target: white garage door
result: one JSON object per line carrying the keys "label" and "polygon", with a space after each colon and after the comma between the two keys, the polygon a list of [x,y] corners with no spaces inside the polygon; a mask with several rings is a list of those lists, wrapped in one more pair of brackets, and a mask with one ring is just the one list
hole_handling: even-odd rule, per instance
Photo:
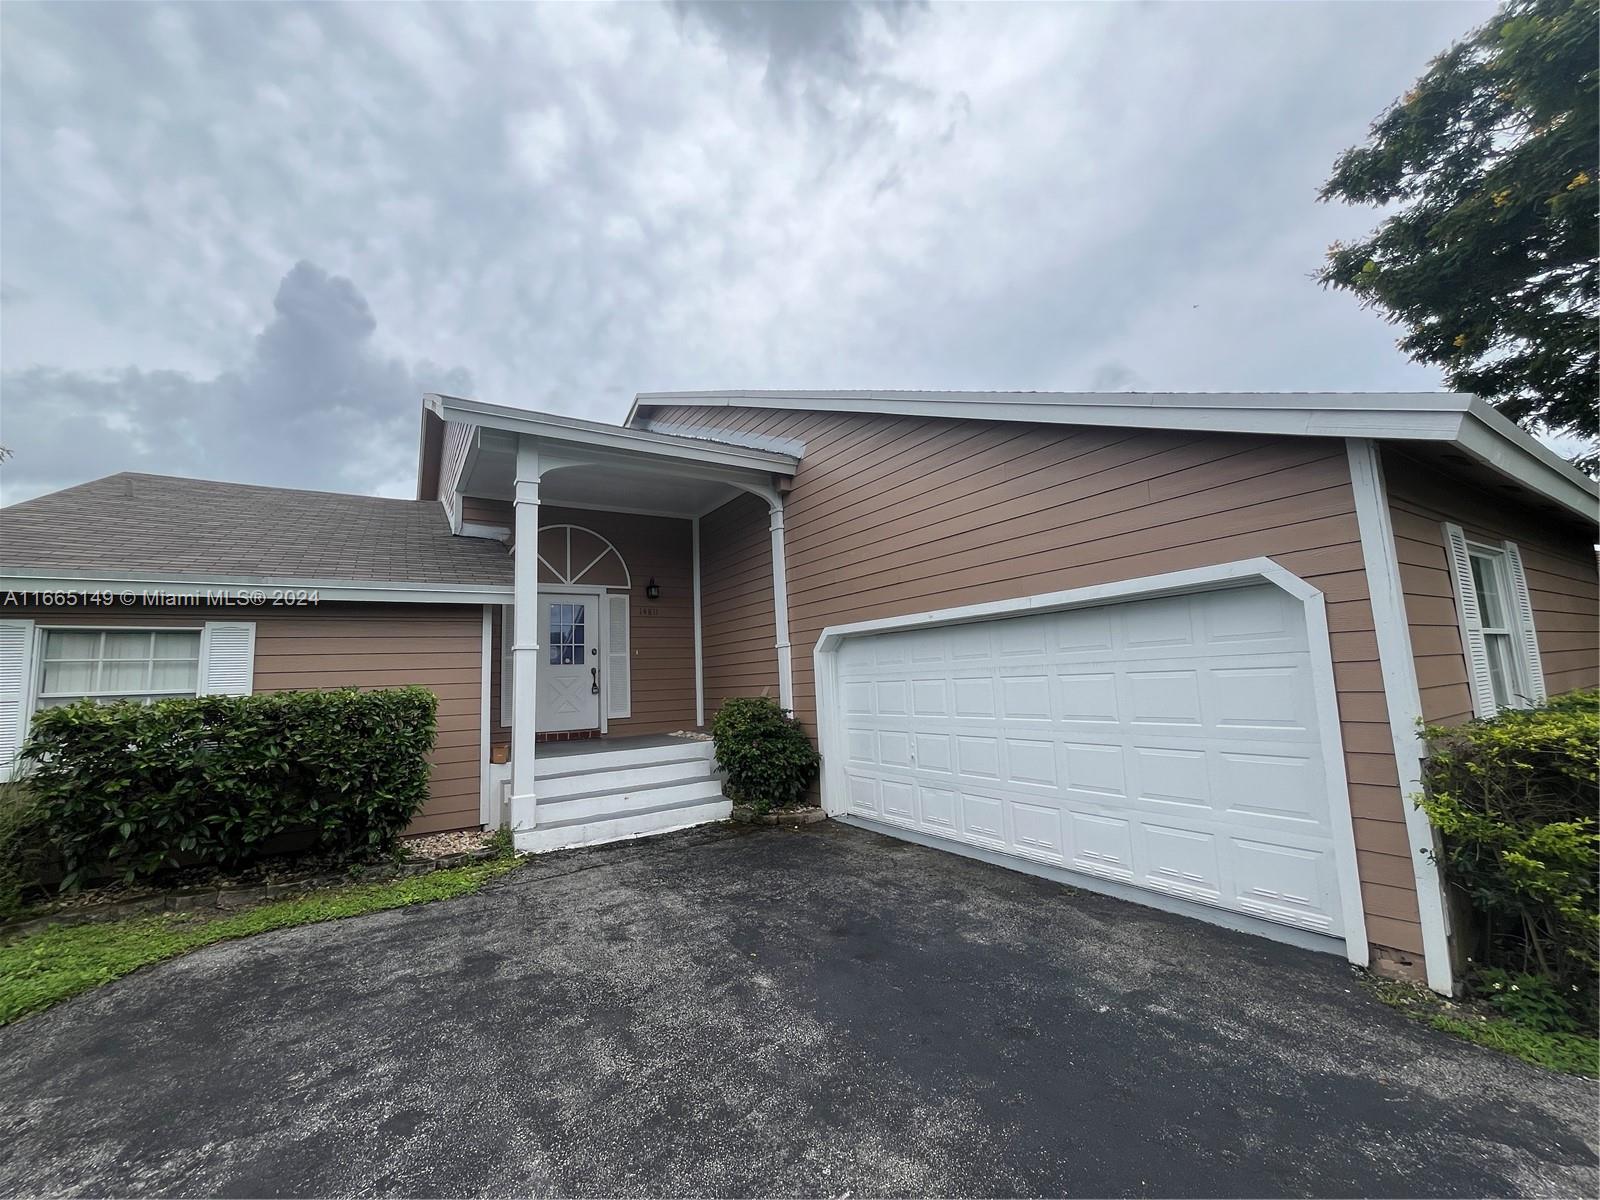
{"label": "white garage door", "polygon": [[844,802],[850,815],[999,853],[1023,868],[1035,864],[1334,937],[1344,933],[1303,606],[1277,587],[1261,585],[947,626],[846,637],[837,651],[838,725],[845,753]]}

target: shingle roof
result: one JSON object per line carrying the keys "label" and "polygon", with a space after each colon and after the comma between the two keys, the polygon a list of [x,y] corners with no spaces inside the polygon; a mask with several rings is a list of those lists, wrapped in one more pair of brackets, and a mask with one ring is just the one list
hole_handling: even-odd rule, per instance
{"label": "shingle roof", "polygon": [[512,585],[512,557],[499,542],[453,535],[439,503],[217,482],[135,473],[120,473],[0,509],[0,570],[114,576],[145,572],[158,576],[251,577],[339,581]]}

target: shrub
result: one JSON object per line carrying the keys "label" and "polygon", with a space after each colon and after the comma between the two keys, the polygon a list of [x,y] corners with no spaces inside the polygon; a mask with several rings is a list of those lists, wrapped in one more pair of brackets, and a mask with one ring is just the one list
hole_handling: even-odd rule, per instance
{"label": "shrub", "polygon": [[362,693],[353,689],[171,699],[148,704],[82,702],[37,713],[22,757],[34,766],[27,779],[65,864],[64,889],[108,873],[132,881],[171,866],[197,864],[231,868],[295,842],[309,853],[341,860],[388,850],[428,797],[428,754],[434,745],[436,697],[420,686]]}
{"label": "shrub", "polygon": [[0,784],[0,919],[12,915],[23,908],[26,894],[42,887],[44,878],[54,864],[53,848],[41,808],[32,789],[21,781]]}
{"label": "shrub", "polygon": [[820,757],[796,719],[772,700],[764,698],[736,698],[725,701],[714,718],[712,728],[717,763],[727,774],[725,789],[731,801],[750,804],[759,811],[796,803],[804,797],[820,766]]}
{"label": "shrub", "polygon": [[1562,697],[1539,709],[1508,711],[1494,718],[1451,728],[1429,727],[1422,804],[1442,836],[1439,862],[1448,884],[1466,898],[1476,921],[1475,959],[1480,965],[1473,990],[1501,1007],[1511,981],[1535,975],[1585,1019],[1594,1013],[1597,974],[1596,940],[1600,935],[1597,886],[1600,856],[1596,816],[1600,779],[1595,752],[1600,736],[1600,693],[1591,691]]}

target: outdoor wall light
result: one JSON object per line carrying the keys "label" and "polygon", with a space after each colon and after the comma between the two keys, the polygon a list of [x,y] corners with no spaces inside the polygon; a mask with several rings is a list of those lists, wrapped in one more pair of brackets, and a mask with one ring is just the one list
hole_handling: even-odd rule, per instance
{"label": "outdoor wall light", "polygon": [[647,599],[654,601],[660,598],[661,592],[659,586],[652,577],[647,584],[645,591]]}

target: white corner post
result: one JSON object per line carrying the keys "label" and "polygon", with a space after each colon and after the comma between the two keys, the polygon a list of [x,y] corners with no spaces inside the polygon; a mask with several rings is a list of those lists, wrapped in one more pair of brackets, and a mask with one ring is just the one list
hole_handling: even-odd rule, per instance
{"label": "white corner post", "polygon": [[517,450],[514,510],[515,545],[514,554],[514,607],[512,661],[512,782],[508,824],[514,836],[536,826],[535,768],[538,643],[538,551],[540,466],[537,442],[522,436]]}
{"label": "white corner post", "polygon": [[1449,996],[1453,989],[1448,917],[1439,873],[1432,854],[1437,848],[1436,834],[1427,815],[1413,800],[1422,790],[1421,702],[1387,490],[1376,443],[1369,439],[1346,439],[1350,471],[1403,810],[1418,903],[1427,982],[1430,989]]}
{"label": "white corner post", "polygon": [[703,642],[701,602],[700,524],[700,516],[695,516],[692,521],[692,582],[693,640],[696,726],[701,729],[705,724]]}
{"label": "white corner post", "polygon": [[794,707],[793,682],[788,613],[788,601],[784,541],[784,504],[782,495],[774,489],[768,495],[770,514],[771,545],[775,620],[775,644],[777,653],[780,703],[783,708],[792,712]]}

